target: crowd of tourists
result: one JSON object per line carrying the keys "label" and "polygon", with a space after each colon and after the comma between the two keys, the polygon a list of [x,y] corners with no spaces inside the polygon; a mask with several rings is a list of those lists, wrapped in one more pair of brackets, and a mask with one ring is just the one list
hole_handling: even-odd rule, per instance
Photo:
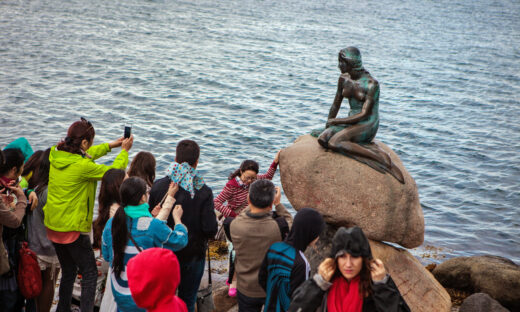
{"label": "crowd of tourists", "polygon": [[[322,216],[312,208],[301,209],[293,217],[281,202],[281,190],[270,181],[277,171],[279,151],[265,174],[260,174],[258,162],[246,160],[229,177],[224,189],[215,197],[198,170],[200,147],[194,140],[183,140],[177,143],[174,158],[165,175],[156,179],[156,163],[154,155],[143,150],[135,155],[128,169],[129,153],[133,145],[133,136],[118,138],[111,142],[94,145],[95,131],[92,123],[82,118],[69,126],[65,137],[54,146],[34,152],[26,138],[20,138],[8,144],[0,153],[0,275],[0,311],[51,311],[56,283],[60,283],[56,311],[71,312],[74,285],[80,284],[79,308],[81,312],[104,311],[196,311],[197,296],[204,272],[209,240],[214,239],[221,226],[226,238],[230,254],[229,260],[228,295],[237,298],[239,311],[410,311],[381,261],[373,258],[368,241],[361,228],[340,228],[335,235],[329,257],[323,260],[314,276],[310,276],[311,266],[304,253],[307,248],[314,248],[325,226]],[[42,285],[31,297],[27,295],[25,280],[30,272],[23,268],[24,263],[22,250],[30,250],[35,253]],[[96,293],[100,291],[96,250],[108,265],[100,306],[96,302]],[[97,164],[96,160],[117,149],[112,165]],[[22,242],[28,242],[27,249],[22,248]],[[96,199],[98,180],[101,184]],[[95,207],[97,218],[93,220]]]}

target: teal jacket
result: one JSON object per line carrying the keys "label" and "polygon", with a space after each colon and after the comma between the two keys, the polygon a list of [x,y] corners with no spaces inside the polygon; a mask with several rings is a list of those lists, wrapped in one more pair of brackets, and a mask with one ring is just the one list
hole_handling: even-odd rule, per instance
{"label": "teal jacket", "polygon": [[69,232],[73,231],[86,232],[90,232],[92,224],[94,206],[97,183],[109,169],[126,169],[128,162],[128,152],[122,149],[111,166],[97,164],[93,161],[105,155],[110,151],[108,143],[104,143],[99,145],[93,146],[86,152],[92,157],[88,158],[81,155],[58,150],[53,145],[49,156],[50,166],[47,202],[43,209],[44,213],[44,223],[46,227],[52,230],[60,232]]}

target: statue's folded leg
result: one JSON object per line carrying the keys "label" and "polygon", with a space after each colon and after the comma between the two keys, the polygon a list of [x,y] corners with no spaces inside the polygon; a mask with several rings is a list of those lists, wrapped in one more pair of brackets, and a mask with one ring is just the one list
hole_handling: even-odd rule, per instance
{"label": "statue's folded leg", "polygon": [[401,183],[404,183],[404,179],[403,175],[401,171],[395,164],[391,159],[389,155],[376,144],[374,143],[369,143],[362,146],[368,149],[377,154],[381,154],[386,156],[389,161],[389,165],[385,165],[382,169],[389,173]]}
{"label": "statue's folded leg", "polygon": [[334,151],[352,158],[367,165],[381,173],[388,172],[401,183],[404,183],[404,178],[401,171],[391,160],[390,156],[378,146],[374,144],[361,145],[353,142],[343,141],[338,142],[334,139],[333,142],[329,142],[329,148]]}

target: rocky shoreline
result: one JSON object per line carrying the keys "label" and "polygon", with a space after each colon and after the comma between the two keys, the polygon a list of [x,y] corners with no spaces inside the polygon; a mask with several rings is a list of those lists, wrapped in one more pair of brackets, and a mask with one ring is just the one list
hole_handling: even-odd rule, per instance
{"label": "rocky shoreline", "polygon": [[[443,305],[439,302],[432,302],[427,311],[444,311],[459,312],[480,311],[520,311],[520,266],[505,258],[487,255],[489,256],[458,257],[447,260],[439,264],[430,264],[423,267],[433,279],[439,283],[448,296],[449,306]],[[225,283],[228,271],[228,256],[224,241],[210,242],[210,249],[214,300],[217,312],[237,311],[237,303],[236,298],[230,298],[227,294],[228,287]],[[418,264],[419,260],[406,251],[412,259],[408,258],[407,271],[414,272],[409,268],[410,263]],[[376,246],[371,242],[374,254],[378,254],[378,250],[382,246]],[[206,274],[202,280],[201,287],[205,287],[208,283]],[[324,242],[317,250],[324,251]],[[424,307],[429,303],[425,302],[417,303]],[[314,256],[310,255],[309,260],[313,263]],[[406,292],[412,292],[416,289],[410,289]],[[310,253],[319,254],[314,251]]]}
{"label": "rocky shoreline", "polygon": [[[280,175],[283,189],[288,199],[296,210],[311,206],[322,214],[327,225],[315,247],[304,252],[314,272],[321,261],[328,256],[333,235],[340,226],[360,226],[369,240],[374,258],[381,259],[411,310],[415,312],[486,311],[491,307],[520,311],[520,267],[508,259],[492,256],[452,258],[437,265],[432,264],[426,265],[410,253],[407,249],[423,246],[425,223],[416,183],[395,153],[382,142],[373,142],[389,156],[392,164],[402,172],[404,183],[361,162],[321,147],[313,136],[303,135],[280,153]],[[218,311],[228,311],[235,301],[227,296],[226,277],[220,279],[223,284],[214,284],[214,296]],[[437,256],[435,247],[425,246],[428,257]],[[223,273],[227,271],[227,261],[226,266],[219,269]]]}

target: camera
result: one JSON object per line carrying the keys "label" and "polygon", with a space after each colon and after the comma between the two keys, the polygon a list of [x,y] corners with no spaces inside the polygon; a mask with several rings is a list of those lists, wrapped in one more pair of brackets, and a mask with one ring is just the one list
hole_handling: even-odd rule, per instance
{"label": "camera", "polygon": [[124,137],[125,139],[130,138],[131,134],[131,126],[125,126],[124,131]]}

